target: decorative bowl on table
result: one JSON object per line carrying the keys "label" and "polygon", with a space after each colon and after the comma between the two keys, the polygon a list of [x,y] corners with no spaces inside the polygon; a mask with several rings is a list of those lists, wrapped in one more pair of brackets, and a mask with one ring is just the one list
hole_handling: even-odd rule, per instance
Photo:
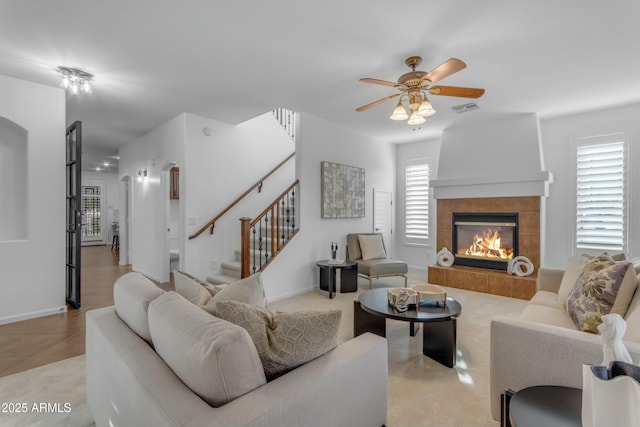
{"label": "decorative bowl on table", "polygon": [[419,284],[413,285],[410,288],[417,292],[417,301],[422,302],[442,302],[446,307],[446,302],[447,294],[445,289],[439,286],[431,284]]}
{"label": "decorative bowl on table", "polygon": [[388,297],[389,303],[395,307],[398,303],[402,303],[407,305],[416,304],[418,300],[418,292],[411,288],[388,288]]}

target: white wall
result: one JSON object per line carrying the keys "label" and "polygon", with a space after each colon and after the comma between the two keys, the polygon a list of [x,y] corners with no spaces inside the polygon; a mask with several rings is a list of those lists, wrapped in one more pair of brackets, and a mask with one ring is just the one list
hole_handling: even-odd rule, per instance
{"label": "white wall", "polygon": [[[263,177],[295,150],[294,143],[274,118],[273,113],[269,112],[239,125],[232,125],[191,114],[187,115],[186,164],[181,170],[181,187],[185,189],[184,203],[186,230],[184,256],[184,270],[203,279],[208,275],[218,273],[222,262],[234,260],[234,251],[240,249],[240,217],[255,218],[295,180],[295,163],[292,159],[264,182],[261,193],[256,189],[235,207],[224,215],[216,224],[213,236],[207,230],[195,239],[188,240],[188,236],[193,234]],[[209,130],[207,136],[204,131],[205,127]]]}
{"label": "white wall", "polygon": [[[330,242],[335,241],[340,243],[338,257],[345,257],[346,234],[354,232],[371,232],[373,228],[372,199],[374,188],[393,192],[395,198],[395,149],[393,145],[341,126],[309,114],[302,113],[299,122],[296,145],[296,173],[301,183],[300,197],[301,207],[300,232],[265,271],[263,277],[268,298],[279,298],[305,291],[318,284],[318,273],[315,262],[330,257]],[[320,161],[327,161],[364,168],[366,193],[364,218],[321,219],[321,178]]]}
{"label": "white wall", "polygon": [[6,77],[0,75],[0,116],[12,121],[28,131],[26,206],[26,236],[25,240],[0,242],[0,268],[2,275],[0,282],[0,324],[65,311],[65,166],[65,94],[63,89],[46,86]]}
{"label": "white wall", "polygon": [[417,268],[425,268],[435,262],[436,244],[436,204],[431,194],[429,202],[429,238],[424,245],[408,244],[405,240],[405,167],[409,160],[424,158],[428,161],[430,180],[438,176],[438,166],[441,143],[440,138],[423,141],[396,145],[396,187],[397,201],[395,210],[397,219],[395,236],[396,250],[396,258],[405,261],[409,266]]}
{"label": "white wall", "polygon": [[542,262],[543,266],[564,268],[567,260],[572,255],[575,202],[575,138],[624,132],[629,139],[629,180],[630,188],[628,233],[629,241],[628,253],[634,256],[640,255],[640,194],[638,190],[640,183],[640,145],[637,139],[640,134],[640,103],[590,112],[560,117],[541,121],[541,133],[547,169],[554,174],[554,182],[550,188],[550,196],[547,201],[546,255]]}
{"label": "white wall", "polygon": [[[184,162],[184,154],[187,114],[181,114],[119,149],[119,181],[128,176],[132,178],[131,233],[131,248],[122,247],[123,233],[126,229],[121,222],[120,228],[121,238],[121,251],[129,249],[131,258],[132,269],[158,281],[164,282],[169,279],[162,276],[165,257],[168,266],[168,250],[165,255],[166,228],[165,223],[165,201],[169,196],[165,192],[166,182],[163,182],[163,171],[171,161],[181,166]],[[138,182],[138,171],[147,169],[147,177],[142,182]],[[124,206],[124,191],[120,191],[120,206]],[[123,220],[124,212],[121,212],[120,219]],[[181,192],[184,187],[181,180]]]}
{"label": "white wall", "polygon": [[120,203],[118,174],[114,173],[94,171],[90,171],[82,170],[82,181],[83,185],[88,182],[97,182],[101,183],[104,190],[102,202],[106,204],[105,215],[102,222],[103,232],[103,239],[98,243],[112,245],[112,224],[114,221],[114,211],[119,209]]}

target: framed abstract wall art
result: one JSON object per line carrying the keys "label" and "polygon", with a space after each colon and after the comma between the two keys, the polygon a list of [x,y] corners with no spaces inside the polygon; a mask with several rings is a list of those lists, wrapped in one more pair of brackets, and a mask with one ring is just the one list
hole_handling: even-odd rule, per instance
{"label": "framed abstract wall art", "polygon": [[333,218],[361,218],[365,216],[365,169],[323,161],[321,163],[321,217],[326,219]]}

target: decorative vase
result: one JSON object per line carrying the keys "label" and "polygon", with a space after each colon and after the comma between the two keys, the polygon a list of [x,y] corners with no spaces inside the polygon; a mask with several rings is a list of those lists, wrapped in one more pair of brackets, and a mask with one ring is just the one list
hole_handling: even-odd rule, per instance
{"label": "decorative vase", "polygon": [[533,274],[534,270],[534,267],[532,263],[527,257],[523,256],[518,256],[509,260],[507,266],[507,274],[514,274],[520,277],[524,277]]}
{"label": "decorative vase", "polygon": [[640,383],[640,367],[622,362],[614,361],[609,368],[602,366],[583,365],[582,426],[587,427],[611,426],[622,427],[634,427],[640,425]]}
{"label": "decorative vase", "polygon": [[445,247],[443,247],[436,255],[436,260],[438,265],[446,267],[451,267],[449,266],[453,265],[455,259],[453,254]]}

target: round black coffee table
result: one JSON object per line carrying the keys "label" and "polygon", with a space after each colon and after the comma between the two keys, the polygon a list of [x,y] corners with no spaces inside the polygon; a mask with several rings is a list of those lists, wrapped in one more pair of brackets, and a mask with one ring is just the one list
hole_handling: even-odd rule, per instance
{"label": "round black coffee table", "polygon": [[354,337],[366,332],[371,332],[381,336],[386,336],[386,318],[410,322],[411,335],[414,336],[414,322],[422,323],[423,337],[423,354],[448,367],[455,367],[456,357],[456,319],[461,313],[461,306],[459,302],[448,296],[446,306],[441,302],[422,302],[418,305],[413,305],[405,312],[399,312],[388,302],[388,288],[377,288],[362,292],[358,300],[354,302]]}

